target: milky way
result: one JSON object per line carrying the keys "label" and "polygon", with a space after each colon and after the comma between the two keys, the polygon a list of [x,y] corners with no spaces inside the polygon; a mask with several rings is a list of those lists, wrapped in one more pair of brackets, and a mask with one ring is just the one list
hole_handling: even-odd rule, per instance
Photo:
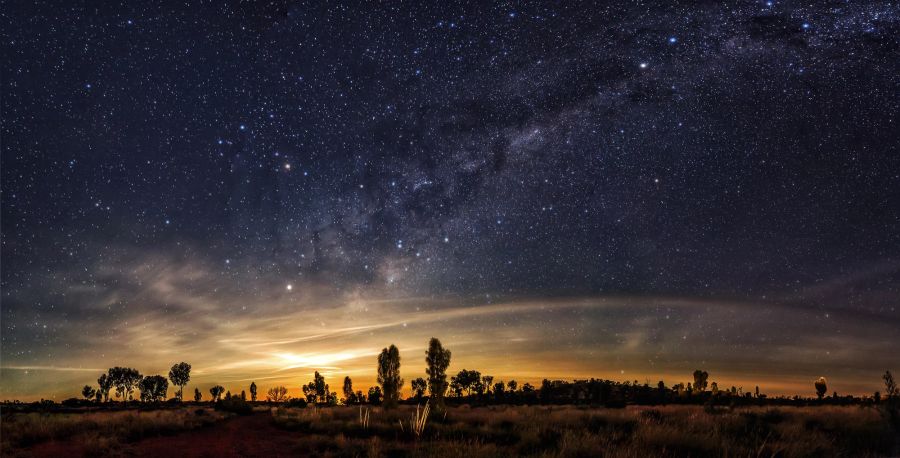
{"label": "milky way", "polygon": [[394,341],[400,347],[407,379],[421,371],[426,340],[436,334],[454,353],[451,372],[467,366],[502,378],[585,377],[678,382],[700,366],[721,382],[769,386],[773,392],[809,392],[814,379],[824,374],[838,390],[868,393],[878,388],[878,373],[896,367],[900,324],[900,12],[890,2],[835,2],[813,7],[775,1],[719,5],[533,3],[359,6],[221,2],[171,6],[69,2],[7,5],[3,13],[2,180],[2,397],[73,397],[108,366],[131,365],[146,373],[164,373],[174,361],[190,361],[198,384],[285,383],[295,392],[315,369],[372,383],[376,351]]}

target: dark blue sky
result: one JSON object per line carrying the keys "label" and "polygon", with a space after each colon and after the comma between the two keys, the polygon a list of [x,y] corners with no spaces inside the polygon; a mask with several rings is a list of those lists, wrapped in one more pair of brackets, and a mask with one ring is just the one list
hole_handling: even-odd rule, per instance
{"label": "dark blue sky", "polygon": [[[731,299],[759,303],[750,310],[795,306],[817,317],[833,311],[897,325],[900,278],[900,188],[898,12],[889,2],[835,2],[809,7],[790,2],[705,3],[693,6],[566,3],[441,4],[360,6],[221,2],[187,4],[84,2],[20,2],[3,8],[2,195],[3,358],[21,365],[56,365],[74,343],[71,330],[89,321],[113,326],[138,313],[191,307],[142,294],[135,265],[200,265],[213,274],[187,290],[228,291],[248,304],[264,304],[267,290],[289,284],[332,298],[357,290],[380,296],[491,302],[508,298],[548,298],[614,295]],[[805,330],[812,337],[825,330],[818,325]],[[85,312],[99,306],[108,312],[98,316]]]}

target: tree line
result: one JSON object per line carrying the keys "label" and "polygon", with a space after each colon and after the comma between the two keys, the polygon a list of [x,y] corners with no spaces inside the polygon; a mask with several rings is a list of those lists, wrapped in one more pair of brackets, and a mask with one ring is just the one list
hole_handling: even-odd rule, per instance
{"label": "tree line", "polygon": [[[448,380],[447,372],[452,354],[437,338],[431,338],[425,354],[426,368],[425,377],[418,377],[410,381],[412,394],[406,401],[418,403],[427,400],[434,411],[440,412],[446,403],[579,404],[609,405],[675,403],[735,403],[764,402],[767,398],[757,386],[752,393],[737,387],[719,387],[716,381],[709,382],[709,373],[700,369],[693,371],[693,381],[667,387],[662,380],[655,385],[597,379],[567,381],[543,379],[540,388],[527,383],[520,384],[515,380],[503,381],[475,370],[462,369]],[[344,378],[340,398],[317,370],[312,381],[300,386],[303,397],[291,399],[285,386],[274,386],[267,390],[265,401],[272,403],[290,403],[294,405],[339,405],[374,404],[392,408],[402,401],[400,394],[405,382],[400,375],[401,360],[398,348],[393,344],[381,350],[377,358],[377,384],[366,391],[355,390],[350,376]],[[109,402],[111,390],[115,397],[125,403],[134,399],[134,390],[140,391],[139,399],[144,402],[165,401],[170,381],[177,389],[173,401],[183,401],[184,388],[190,380],[191,364],[181,362],[172,366],[167,378],[161,375],[142,376],[135,368],[113,367],[98,378],[98,387],[85,386],[81,392],[84,398],[98,402]],[[846,403],[860,402],[860,398],[832,396],[826,399],[827,381],[823,376],[812,383],[819,402]],[[210,401],[217,403],[222,399],[232,402],[249,400],[246,390],[234,395],[219,384],[209,388]],[[886,371],[882,378],[885,386],[885,399],[892,403],[898,402],[900,391],[890,371]],[[250,382],[249,401],[258,402],[259,395],[256,383]],[[875,392],[873,396],[861,400],[877,403],[882,401],[881,392]],[[203,393],[195,387],[193,399],[196,403],[203,401]],[[799,395],[792,398],[778,398],[778,402],[805,401]]]}

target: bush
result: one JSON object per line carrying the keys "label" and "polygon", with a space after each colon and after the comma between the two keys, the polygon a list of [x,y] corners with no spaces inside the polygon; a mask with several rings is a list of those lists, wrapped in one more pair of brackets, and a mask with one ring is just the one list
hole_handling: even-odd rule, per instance
{"label": "bush", "polygon": [[252,413],[252,406],[246,401],[236,396],[232,396],[231,398],[227,398],[215,404],[215,409],[217,410],[234,413],[240,415],[248,415]]}
{"label": "bush", "polygon": [[306,400],[302,398],[294,398],[289,400],[286,404],[287,407],[305,408],[308,404]]}

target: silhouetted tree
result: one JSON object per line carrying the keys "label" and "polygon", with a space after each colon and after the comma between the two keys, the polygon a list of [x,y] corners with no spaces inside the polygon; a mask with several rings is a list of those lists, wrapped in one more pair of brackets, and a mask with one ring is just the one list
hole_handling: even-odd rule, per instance
{"label": "silhouetted tree", "polygon": [[352,384],[352,380],[349,376],[345,376],[342,389],[344,397],[344,403],[349,405],[356,402]]}
{"label": "silhouetted tree", "polygon": [[194,398],[195,402],[199,403],[202,399],[202,394],[198,388],[195,388]]}
{"label": "silhouetted tree", "polygon": [[457,377],[453,376],[449,384],[449,389],[452,394],[456,397],[461,397],[463,389],[459,382],[457,381]]}
{"label": "silhouetted tree", "polygon": [[705,371],[695,370],[693,374],[694,381],[693,388],[694,389],[699,392],[703,392],[707,387],[708,373]]}
{"label": "silhouetted tree", "polygon": [[403,384],[403,380],[400,376],[400,358],[399,351],[396,346],[392,344],[388,348],[384,348],[378,358],[378,375],[377,379],[382,389],[384,400],[385,408],[394,408],[399,400],[399,394]]}
{"label": "silhouetted tree", "polygon": [[108,402],[109,398],[109,392],[113,385],[112,381],[107,374],[102,374],[98,379],[98,391],[101,392],[104,402]]}
{"label": "silhouetted tree", "polygon": [[314,380],[301,388],[306,398],[308,403],[326,403],[329,392],[329,388],[325,381],[324,377],[317,371],[314,372]]}
{"label": "silhouetted tree", "polygon": [[456,376],[452,377],[451,382],[456,384],[458,388],[465,391],[467,396],[471,395],[473,391],[477,393],[482,390],[482,378],[479,371],[462,369]]}
{"label": "silhouetted tree", "polygon": [[887,370],[882,377],[884,382],[885,388],[885,396],[887,401],[889,402],[900,396],[900,391],[891,372]]}
{"label": "silhouetted tree", "polygon": [[257,399],[257,385],[253,382],[252,381],[250,387],[251,401],[255,402]]}
{"label": "silhouetted tree", "polygon": [[232,397],[232,395],[229,389],[226,393],[225,398],[226,400],[230,400]]}
{"label": "silhouetted tree", "polygon": [[481,383],[483,387],[482,389],[487,393],[490,394],[491,389],[493,385],[493,381],[494,377],[489,375],[485,375],[481,377]]}
{"label": "silhouetted tree", "polygon": [[755,386],[755,397],[758,398],[760,397],[760,393],[759,386]]}
{"label": "silhouetted tree", "polygon": [[374,386],[369,388],[368,392],[368,396],[367,396],[369,404],[378,405],[382,403],[382,392],[379,386]]}
{"label": "silhouetted tree", "polygon": [[[712,382],[710,388],[711,386],[711,391],[714,396],[717,396],[719,391],[718,385],[717,382]],[[757,396],[758,394],[758,386],[757,388]]]}
{"label": "silhouetted tree", "polygon": [[213,402],[218,402],[220,398],[225,390],[223,386],[217,385],[216,385],[209,389]]}
{"label": "silhouetted tree", "polygon": [[138,384],[141,400],[145,402],[152,402],[165,400],[168,388],[168,380],[164,377],[160,375],[153,375],[144,377],[143,377]]}
{"label": "silhouetted tree", "polygon": [[108,380],[111,380],[112,386],[116,387],[116,397],[123,397],[123,402],[126,402],[132,398],[132,394],[137,384],[142,378],[141,374],[134,368],[117,367],[109,368],[107,376]]}
{"label": "silhouetted tree", "polygon": [[450,363],[451,351],[444,349],[441,343],[438,339],[434,337],[430,339],[428,350],[426,352],[426,369],[428,388],[432,408],[437,412],[443,409],[444,403],[444,397],[448,387],[446,371]]}
{"label": "silhouetted tree", "polygon": [[183,361],[172,366],[169,372],[169,378],[174,386],[178,386],[179,388],[176,394],[179,401],[183,401],[183,390],[185,385],[189,382],[190,378],[191,365]]}
{"label": "silhouetted tree", "polygon": [[319,402],[325,402],[328,394],[328,386],[325,382],[324,378],[317,370],[314,374],[314,382],[315,392]]}
{"label": "silhouetted tree", "polygon": [[283,386],[276,386],[267,390],[267,400],[270,402],[275,402],[279,403],[287,400],[287,388]]}
{"label": "silhouetted tree", "polygon": [[523,393],[530,393],[535,391],[533,385],[527,382],[523,384],[522,389]]}
{"label": "silhouetted tree", "polygon": [[827,383],[825,377],[821,377],[815,381],[814,385],[816,390],[817,397],[821,400],[827,392]]}
{"label": "silhouetted tree", "polygon": [[419,377],[411,381],[411,386],[414,396],[417,401],[421,401],[427,388],[427,383],[423,378]]}
{"label": "silhouetted tree", "polygon": [[507,382],[507,387],[510,392],[514,392],[517,390],[518,384],[516,380],[509,380],[511,381]]}
{"label": "silhouetted tree", "polygon": [[501,381],[500,381],[495,384],[494,383],[493,392],[494,396],[498,398],[498,399],[502,399],[502,398],[505,393],[505,383]]}
{"label": "silhouetted tree", "polygon": [[242,390],[240,396],[241,401],[247,402],[246,401],[247,397],[246,396],[246,391],[244,390]]}
{"label": "silhouetted tree", "polygon": [[85,399],[90,400],[95,397],[96,391],[96,390],[90,386],[89,385],[85,385],[82,390],[82,394]]}
{"label": "silhouetted tree", "polygon": [[315,404],[317,397],[315,387],[315,382],[309,382],[308,384],[300,386],[308,404]]}

